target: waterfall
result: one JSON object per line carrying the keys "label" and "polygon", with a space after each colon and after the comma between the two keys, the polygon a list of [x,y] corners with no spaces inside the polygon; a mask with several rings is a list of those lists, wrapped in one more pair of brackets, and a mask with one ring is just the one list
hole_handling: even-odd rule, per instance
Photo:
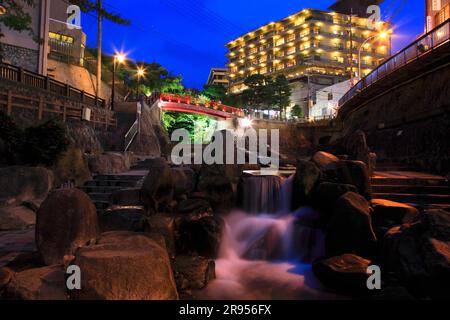
{"label": "waterfall", "polygon": [[324,255],[324,231],[317,227],[319,218],[318,214],[310,208],[302,208],[294,212],[290,212],[290,208],[292,197],[293,176],[284,179],[276,176],[257,176],[243,178],[241,191],[244,197],[244,207],[246,211],[235,211],[226,216],[226,229],[221,246],[220,256],[216,263],[217,279],[210,284],[201,294],[202,299],[333,299],[338,297],[324,293],[323,289],[313,275],[311,269],[311,262]]}

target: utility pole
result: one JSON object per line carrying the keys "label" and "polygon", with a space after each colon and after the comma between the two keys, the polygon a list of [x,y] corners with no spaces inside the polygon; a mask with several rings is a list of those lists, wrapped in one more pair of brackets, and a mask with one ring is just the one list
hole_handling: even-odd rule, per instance
{"label": "utility pole", "polygon": [[101,91],[102,67],[102,16],[101,12],[102,6],[102,0],[97,0],[98,16],[98,29],[97,50],[97,77],[96,94],[98,98],[99,96]]}

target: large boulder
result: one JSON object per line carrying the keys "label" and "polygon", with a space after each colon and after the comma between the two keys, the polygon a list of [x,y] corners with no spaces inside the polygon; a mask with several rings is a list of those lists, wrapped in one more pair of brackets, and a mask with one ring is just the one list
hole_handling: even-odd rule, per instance
{"label": "large boulder", "polygon": [[167,249],[171,257],[175,255],[175,241],[176,223],[176,219],[174,215],[157,214],[150,216],[147,220],[148,224],[151,231],[160,234],[164,237]]}
{"label": "large boulder", "polygon": [[38,249],[47,265],[61,264],[65,255],[73,255],[77,248],[81,247],[87,244],[95,242],[99,234],[99,229],[97,219],[96,209],[88,195],[77,189],[71,189],[69,190],[58,190],[50,194],[48,198],[42,204],[37,214],[36,235],[36,242]]}
{"label": "large boulder", "polygon": [[26,207],[22,206],[15,207],[10,207],[0,208],[0,231],[9,230],[22,230],[30,228],[36,224],[36,213],[30,209]]}
{"label": "large boulder", "polygon": [[186,218],[182,219],[177,225],[177,230],[175,239],[176,243],[176,250],[178,254],[197,254],[201,256],[214,259],[217,258],[219,251],[221,242],[221,238],[225,227],[224,221],[221,217],[215,216],[206,216],[198,219]]}
{"label": "large boulder", "polygon": [[131,158],[130,154],[126,153],[105,153],[101,154],[91,155],[88,157],[88,161],[89,167],[91,172],[102,175],[115,174],[126,172],[130,169],[131,165]]}
{"label": "large boulder", "polygon": [[201,168],[197,187],[198,191],[204,193],[206,198],[212,206],[215,211],[218,212],[226,211],[232,207],[234,203],[234,197],[232,181],[227,173],[227,166],[223,165],[203,165]]}
{"label": "large boulder", "polygon": [[370,150],[367,144],[365,132],[358,130],[347,137],[346,146],[347,151],[349,155],[352,160],[362,161],[369,167],[371,162],[370,157]]}
{"label": "large boulder", "polygon": [[67,300],[65,274],[62,264],[52,266],[26,270],[15,274],[11,279],[5,290],[4,296],[5,294],[6,299],[17,300]]}
{"label": "large boulder", "polygon": [[214,260],[198,256],[177,256],[174,261],[174,265],[175,277],[179,291],[192,290],[199,290],[205,288],[208,284],[208,283],[216,278],[215,268],[215,264]]}
{"label": "large boulder", "polygon": [[173,180],[175,191],[175,196],[187,195],[188,196],[193,193],[195,189],[196,183],[195,179],[196,179],[194,171],[188,167],[178,167],[176,168],[172,168],[172,172]]}
{"label": "large boulder", "polygon": [[441,210],[429,210],[422,215],[420,221],[410,224],[406,224],[392,228],[386,235],[382,242],[381,258],[383,266],[386,271],[394,274],[403,281],[408,288],[418,296],[424,298],[429,297],[440,299],[448,296],[448,285],[450,281],[450,218],[448,212]]}
{"label": "large boulder", "polygon": [[370,262],[370,261],[352,254],[345,254],[327,259],[321,260],[314,263],[312,269],[316,277],[327,287],[340,293],[349,294],[353,294],[368,293],[367,280],[369,276],[367,272]]}
{"label": "large boulder", "polygon": [[187,199],[179,203],[177,207],[176,212],[179,214],[199,214],[203,213],[210,214],[213,212],[212,208],[208,201],[204,199],[198,198],[193,198],[191,199]]}
{"label": "large boulder", "polygon": [[161,158],[156,158],[151,161],[149,165],[149,172],[143,183],[142,190],[142,195],[144,202],[150,210],[151,208],[157,212],[168,207],[173,198],[174,192],[174,186],[172,170],[165,159]]}
{"label": "large boulder", "polygon": [[31,202],[40,205],[53,187],[53,174],[48,169],[37,167],[10,167],[0,168],[0,206],[9,205],[19,205],[23,202]]}
{"label": "large boulder", "polygon": [[138,206],[143,205],[143,201],[141,189],[139,188],[130,188],[128,189],[124,189],[117,191],[111,195],[110,199],[110,203],[113,205],[126,206]]}
{"label": "large boulder", "polygon": [[371,257],[375,252],[377,239],[372,227],[371,216],[371,209],[368,202],[360,195],[352,192],[348,192],[340,198],[336,203],[334,213],[327,227],[326,244],[326,252],[328,256],[333,256],[348,253],[352,253],[357,254],[363,257]]}
{"label": "large boulder", "polygon": [[340,161],[338,157],[337,157],[332,154],[326,152],[321,151],[317,153],[313,156],[312,160],[320,169],[324,169],[330,165],[334,163],[336,163]]}
{"label": "large boulder", "polygon": [[84,185],[84,183],[92,179],[87,160],[82,150],[74,147],[75,146],[70,146],[68,150],[62,154],[55,165],[52,170],[55,177],[55,185],[59,186],[70,181],[72,181],[78,186]]}
{"label": "large boulder", "polygon": [[74,298],[84,300],[172,300],[179,299],[168,254],[165,247],[143,234],[124,232],[113,232],[103,234],[97,245],[80,248],[75,255],[74,264],[79,266],[83,273],[82,280],[82,289],[75,294]]}
{"label": "large boulder", "polygon": [[419,220],[420,214],[418,210],[412,206],[387,200],[381,199],[374,199],[371,203],[373,208],[372,219],[373,225],[376,231],[377,235],[383,236],[388,230],[396,226],[415,222]]}
{"label": "large boulder", "polygon": [[322,209],[323,216],[330,217],[333,209],[337,200],[342,196],[348,192],[352,192],[357,193],[358,191],[356,187],[352,185],[346,184],[335,183],[327,182],[321,182],[315,191],[313,197],[313,203],[315,207]]}
{"label": "large boulder", "polygon": [[313,192],[321,176],[321,170],[313,162],[302,160],[298,160],[296,167],[296,173],[294,178],[293,191],[293,204],[294,208],[297,208],[308,203]]}
{"label": "large boulder", "polygon": [[371,186],[369,172],[367,167],[364,162],[359,161],[355,161],[344,160],[332,164],[327,167],[324,172],[325,180],[330,182],[334,182],[353,185],[358,189],[358,193],[365,197],[367,200],[371,200]]}

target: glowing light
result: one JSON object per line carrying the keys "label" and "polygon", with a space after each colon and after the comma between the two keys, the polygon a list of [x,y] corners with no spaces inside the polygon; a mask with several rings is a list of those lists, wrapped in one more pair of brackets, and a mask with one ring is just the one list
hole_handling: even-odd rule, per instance
{"label": "glowing light", "polygon": [[251,119],[247,118],[243,118],[241,119],[240,120],[240,126],[243,128],[251,128],[253,124],[253,121]]}
{"label": "glowing light", "polygon": [[384,31],[379,34],[380,39],[386,39],[388,35],[388,33]]}
{"label": "glowing light", "polygon": [[5,7],[0,5],[0,15],[2,15],[6,14],[7,10]]}
{"label": "glowing light", "polygon": [[146,73],[146,70],[142,67],[138,67],[137,70],[137,74],[138,78],[144,77]]}
{"label": "glowing light", "polygon": [[125,62],[126,59],[126,55],[123,53],[116,53],[115,56],[115,60],[119,63],[121,64]]}

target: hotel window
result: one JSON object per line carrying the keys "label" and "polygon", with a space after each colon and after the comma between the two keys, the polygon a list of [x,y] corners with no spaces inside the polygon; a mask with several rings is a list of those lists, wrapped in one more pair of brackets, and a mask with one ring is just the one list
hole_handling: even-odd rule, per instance
{"label": "hotel window", "polygon": [[448,4],[444,7],[443,7],[439,13],[437,13],[435,17],[436,25],[439,25],[448,19],[449,19],[450,15],[450,4]]}
{"label": "hotel window", "polygon": [[300,36],[303,37],[308,36],[308,35],[310,31],[309,29],[306,29],[300,33]]}
{"label": "hotel window", "polygon": [[249,54],[254,54],[258,52],[258,48],[254,47],[255,48],[251,48],[249,51]]}
{"label": "hotel window", "polygon": [[285,64],[281,63],[277,65],[276,68],[277,71],[282,70],[284,69],[284,65]]}
{"label": "hotel window", "polygon": [[289,60],[287,63],[287,67],[290,68],[288,67],[293,67],[297,64],[296,63],[295,59],[291,59],[293,60]]}
{"label": "hotel window", "polygon": [[237,73],[238,72],[238,68],[236,67],[231,67],[230,69],[230,73]]}
{"label": "hotel window", "polygon": [[263,63],[267,61],[267,56],[263,56],[259,59],[259,63]]}
{"label": "hotel window", "polygon": [[334,61],[335,61],[339,63],[344,63],[344,59],[343,57],[335,56],[333,57]]}
{"label": "hotel window", "polygon": [[287,53],[288,55],[292,54],[296,52],[296,48],[294,45],[293,47],[289,47],[287,50]]}
{"label": "hotel window", "polygon": [[51,32],[49,32],[49,38],[52,39],[69,44],[73,44],[74,43],[74,39],[73,37],[64,35]]}
{"label": "hotel window", "polygon": [[263,67],[265,68],[260,69],[260,74],[266,74],[267,72],[267,67]]}
{"label": "hotel window", "polygon": [[296,37],[295,34],[292,34],[287,37],[287,42],[291,42],[295,40]]}
{"label": "hotel window", "polygon": [[276,53],[276,57],[279,58],[281,58],[285,56],[285,52],[283,51],[279,51]]}
{"label": "hotel window", "polygon": [[285,43],[285,39],[283,38],[279,39],[276,41],[276,46],[280,46],[284,44]]}

